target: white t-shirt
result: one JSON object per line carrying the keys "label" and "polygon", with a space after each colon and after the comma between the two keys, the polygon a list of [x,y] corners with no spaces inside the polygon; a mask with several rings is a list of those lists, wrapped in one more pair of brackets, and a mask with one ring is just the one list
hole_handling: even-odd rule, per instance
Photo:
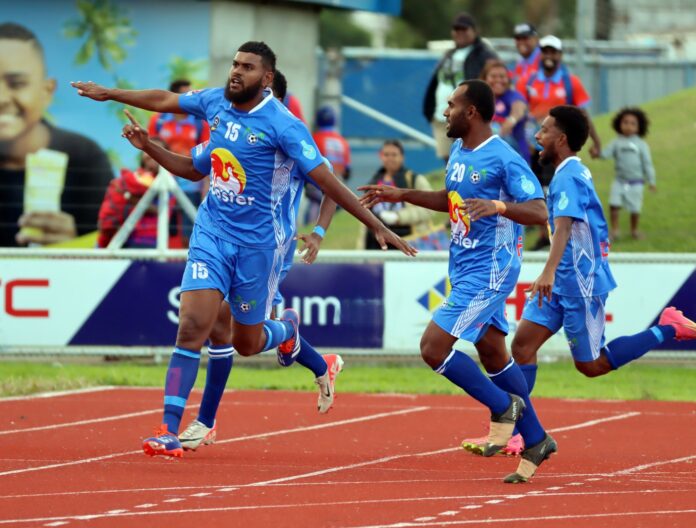
{"label": "white t-shirt", "polygon": [[448,98],[460,82],[464,81],[463,65],[473,46],[468,46],[456,49],[449,59],[443,63],[437,74],[438,78],[438,82],[435,94],[435,109],[434,120],[441,122],[445,122],[445,118],[443,114],[447,107]]}

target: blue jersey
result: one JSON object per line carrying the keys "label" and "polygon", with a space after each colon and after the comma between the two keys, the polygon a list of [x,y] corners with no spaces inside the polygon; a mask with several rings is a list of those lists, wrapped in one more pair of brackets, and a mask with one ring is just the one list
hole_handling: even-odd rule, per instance
{"label": "blue jersey", "polygon": [[322,163],[322,158],[306,126],[296,118],[268,90],[262,102],[248,112],[239,111],[225,98],[223,87],[181,94],[179,104],[182,110],[195,116],[205,118],[210,124],[210,168],[211,182],[209,193],[199,209],[197,220],[201,228],[223,239],[243,246],[257,248],[276,248],[284,246],[295,231],[295,224],[285,215],[287,204],[294,202],[299,191],[293,188],[291,174],[295,168],[306,174]]}
{"label": "blue jersey", "polygon": [[511,290],[516,283],[521,265],[523,240],[522,226],[500,215],[482,218],[472,222],[463,209],[463,200],[469,198],[492,199],[510,202],[523,202],[535,199],[543,199],[543,193],[537,179],[520,155],[498,136],[493,136],[472,150],[465,148],[459,138],[452,146],[446,172],[446,182],[451,230],[449,270],[450,281],[454,285],[459,281],[465,280],[474,287],[487,288],[498,291]]}
{"label": "blue jersey", "polygon": [[556,272],[553,292],[562,295],[580,297],[589,297],[603,295],[614,289],[616,284],[608,264],[609,244],[607,224],[603,212],[602,205],[595,191],[590,170],[582,164],[580,158],[574,156],[566,159],[557,167],[549,188],[548,202],[549,206],[549,221],[554,231],[554,219],[558,217],[568,217],[573,219],[570,238]]}
{"label": "blue jersey", "polygon": [[[310,177],[302,172],[297,164],[292,168],[287,198],[281,202],[279,211],[282,225],[288,227],[282,245],[290,247],[296,232],[297,215],[299,210],[304,185],[308,182],[318,187],[315,181]],[[194,168],[200,173],[209,175],[211,179],[211,186],[214,179],[212,168],[216,158],[213,145],[209,140],[198,145],[191,150],[191,154]],[[322,156],[321,160],[333,173],[333,168],[328,160]],[[292,252],[288,252],[289,263],[292,263]]]}

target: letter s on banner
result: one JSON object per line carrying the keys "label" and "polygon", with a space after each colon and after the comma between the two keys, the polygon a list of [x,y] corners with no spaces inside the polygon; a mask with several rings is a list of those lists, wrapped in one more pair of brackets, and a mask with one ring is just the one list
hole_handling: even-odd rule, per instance
{"label": "letter s on banner", "polygon": [[176,310],[167,310],[167,316],[168,320],[177,325],[179,324],[178,310],[180,306],[180,287],[178,286],[169,290],[168,299],[170,305]]}

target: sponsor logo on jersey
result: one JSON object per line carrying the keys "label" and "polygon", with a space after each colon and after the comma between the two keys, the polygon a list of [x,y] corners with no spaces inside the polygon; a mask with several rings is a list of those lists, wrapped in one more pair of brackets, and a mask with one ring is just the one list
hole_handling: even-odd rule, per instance
{"label": "sponsor logo on jersey", "polygon": [[212,178],[211,193],[223,202],[234,203],[240,205],[252,205],[254,198],[242,196],[246,187],[247,179],[244,169],[239,161],[231,152],[226,149],[218,147],[213,150],[211,154],[211,172]]}
{"label": "sponsor logo on jersey", "polygon": [[302,149],[302,153],[306,158],[310,160],[314,160],[317,156],[317,152],[315,148],[304,140],[301,141]]}
{"label": "sponsor logo on jersey", "polygon": [[210,130],[211,132],[216,130],[218,127],[220,123],[220,117],[216,115],[213,120],[212,124],[210,126]]}

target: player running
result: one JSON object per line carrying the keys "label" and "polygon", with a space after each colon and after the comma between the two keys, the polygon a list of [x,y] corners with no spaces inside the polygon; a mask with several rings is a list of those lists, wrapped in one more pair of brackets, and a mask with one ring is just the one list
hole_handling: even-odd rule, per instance
{"label": "player running", "polygon": [[150,455],[182,456],[182,448],[177,436],[184,408],[197,374],[201,349],[215,322],[224,296],[229,295],[234,322],[233,346],[242,355],[251,355],[278,347],[284,356],[282,363],[291,365],[300,350],[299,317],[293,309],[285,310],[278,321],[268,318],[277,287],[288,242],[295,227],[283,222],[281,204],[289,198],[291,171],[297,165],[302,172],[313,178],[326,194],[370,228],[386,250],[388,242],[412,257],[416,251],[386,228],[375,216],[361,206],[355,195],[333,175],[324,164],[306,126],[290,114],[269,90],[275,69],[275,53],[263,42],[247,42],[238,49],[225,87],[190,92],[181,95],[161,90],[131,90],[109,89],[92,83],[74,82],[79,95],[100,101],[111,100],[158,112],[188,113],[208,120],[211,130],[210,146],[219,153],[220,168],[198,213],[182,281],[179,325],[175,349],[169,364],[166,380],[163,423],[154,436],[143,441],[143,450]]}
{"label": "player running", "polygon": [[604,375],[638,358],[667,340],[696,339],[696,324],[674,307],[664,308],[656,325],[635,335],[618,337],[605,345],[605,305],[608,293],[617,287],[609,266],[609,241],[607,223],[589,170],[577,155],[588,138],[589,125],[585,113],[574,106],[556,106],[543,122],[535,138],[543,149],[540,153],[541,161],[552,165],[555,169],[548,196],[550,223],[553,235],[549,256],[543,271],[530,287],[530,294],[512,344],[513,357],[523,368],[530,393],[536,381],[537,350],[555,333],[564,329],[577,370],[589,377]]}
{"label": "player running", "polygon": [[[544,224],[548,217],[539,182],[519,154],[491,131],[490,123],[494,113],[494,96],[489,86],[481,80],[469,80],[460,84],[450,97],[445,114],[448,137],[458,138],[452,146],[446,172],[446,189],[438,191],[422,191],[370,185],[359,189],[367,191],[361,200],[367,207],[379,202],[407,202],[438,211],[449,211],[452,232],[450,250],[449,275],[452,286],[451,294],[437,311],[423,334],[420,345],[422,357],[429,366],[489,408],[491,412],[489,436],[483,451],[484,456],[492,456],[508,443],[516,423],[529,447],[523,453],[523,462],[515,473],[506,477],[505,482],[519,482],[529,479],[544,460],[557,450],[556,442],[543,429],[529,400],[525,377],[507,352],[505,341],[508,325],[504,314],[505,300],[516,285],[522,261],[522,229],[520,225]],[[452,348],[459,338],[473,342],[490,380],[470,357]]]}

